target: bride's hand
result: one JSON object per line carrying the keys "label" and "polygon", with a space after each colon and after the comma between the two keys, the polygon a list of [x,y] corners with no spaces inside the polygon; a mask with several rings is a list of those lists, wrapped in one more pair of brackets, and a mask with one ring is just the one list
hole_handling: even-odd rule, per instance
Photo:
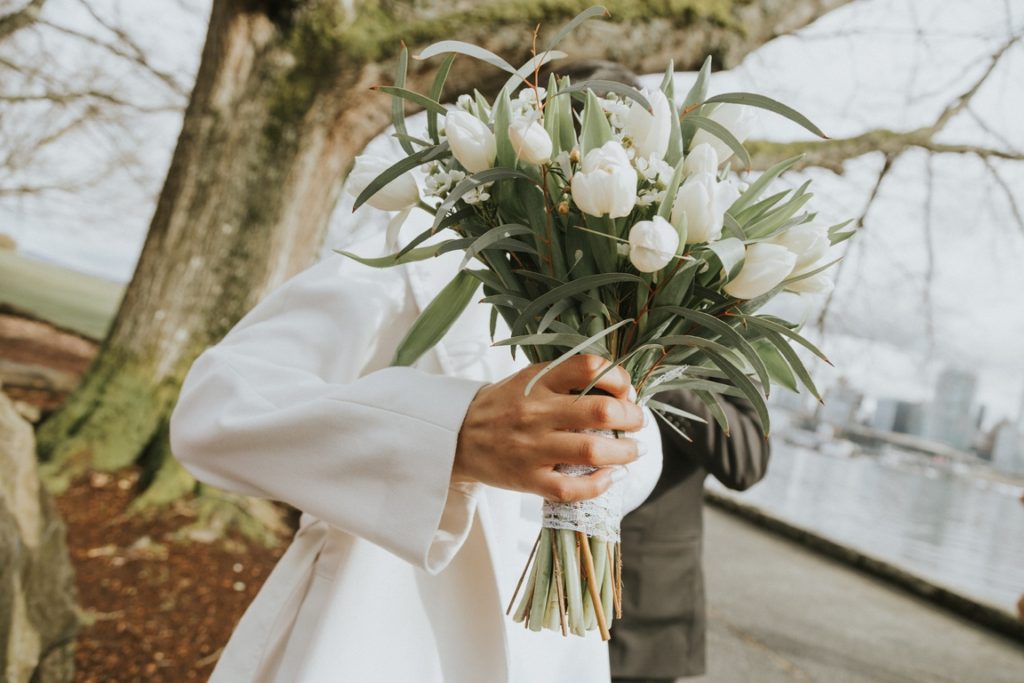
{"label": "bride's hand", "polygon": [[481,482],[496,487],[539,494],[546,499],[567,502],[592,498],[603,493],[624,470],[617,468],[599,469],[590,475],[573,477],[555,472],[554,466],[561,463],[580,464],[600,467],[627,464],[638,458],[638,442],[629,438],[615,438],[573,431],[587,429],[637,431],[643,426],[643,411],[629,398],[630,386],[628,373],[618,367],[606,373],[595,386],[610,395],[577,396],[610,363],[596,355],[580,355],[567,360],[540,379],[528,395],[524,395],[526,384],[547,365],[534,364],[497,383],[482,387],[470,405],[460,431],[453,470],[453,480]]}

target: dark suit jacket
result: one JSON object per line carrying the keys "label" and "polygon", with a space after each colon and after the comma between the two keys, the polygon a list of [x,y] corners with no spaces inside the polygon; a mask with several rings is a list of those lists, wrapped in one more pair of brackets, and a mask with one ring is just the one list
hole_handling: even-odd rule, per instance
{"label": "dark suit jacket", "polygon": [[623,585],[623,618],[614,622],[610,647],[612,677],[635,678],[673,678],[703,674],[705,670],[705,603],[702,565],[703,503],[703,482],[709,472],[730,489],[744,490],[763,478],[771,449],[759,430],[751,403],[730,397],[723,402],[732,435],[726,437],[700,399],[688,392],[676,391],[659,394],[658,399],[705,418],[707,425],[668,415],[693,441],[688,442],[658,418],[663,443],[664,463],[661,476],[649,499],[622,521]]}

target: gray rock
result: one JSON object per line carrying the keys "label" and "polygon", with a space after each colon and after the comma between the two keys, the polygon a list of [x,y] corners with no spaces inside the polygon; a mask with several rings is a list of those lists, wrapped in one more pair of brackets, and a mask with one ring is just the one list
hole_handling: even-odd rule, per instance
{"label": "gray rock", "polygon": [[34,436],[31,425],[22,418],[6,395],[0,392],[0,675],[6,683],[53,683],[70,681],[72,676],[74,639],[79,624],[76,612],[74,575],[65,543],[66,530],[49,496],[40,484],[37,469]]}

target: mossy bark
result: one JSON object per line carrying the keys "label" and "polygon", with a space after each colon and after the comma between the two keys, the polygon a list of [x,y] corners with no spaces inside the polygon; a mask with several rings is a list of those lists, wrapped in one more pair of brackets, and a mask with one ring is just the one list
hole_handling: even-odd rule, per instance
{"label": "mossy bark", "polygon": [[[138,265],[107,339],[77,392],[38,429],[39,448],[48,482],[57,489],[89,468],[118,469],[144,458],[154,489],[139,505],[166,503],[197,486],[171,459],[166,440],[168,416],[188,367],[203,349],[219,340],[263,295],[312,262],[321,243],[341,182],[355,155],[388,123],[387,98],[367,93],[370,86],[387,81],[400,38],[414,45],[454,36],[486,46],[518,64],[528,58],[532,24],[543,20],[550,31],[590,4],[589,0],[532,0],[528,2],[447,3],[440,0],[394,3],[323,0],[215,0],[196,84],[184,118],[183,126]],[[698,65],[709,51],[725,56],[727,65],[772,36],[808,22],[848,0],[783,0],[766,4],[744,0],[654,0],[608,3],[614,22],[591,22],[562,47],[578,58],[612,58],[640,72],[661,70],[671,57],[681,69]],[[463,58],[449,80],[449,93],[489,89],[505,75]],[[409,85],[422,90],[432,77],[433,64],[414,63]]]}

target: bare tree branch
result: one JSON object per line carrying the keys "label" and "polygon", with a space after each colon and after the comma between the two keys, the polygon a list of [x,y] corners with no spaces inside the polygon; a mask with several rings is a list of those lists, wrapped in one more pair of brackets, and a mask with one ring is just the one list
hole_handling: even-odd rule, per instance
{"label": "bare tree branch", "polygon": [[991,160],[983,158],[982,160],[997,184],[1002,190],[1006,197],[1012,213],[1023,236],[1024,234],[1024,213],[1017,202],[1010,185],[1003,177]]}
{"label": "bare tree branch", "polygon": [[0,41],[4,40],[18,31],[37,22],[41,11],[46,0],[30,0],[30,2],[21,9],[4,15],[0,15]]}

